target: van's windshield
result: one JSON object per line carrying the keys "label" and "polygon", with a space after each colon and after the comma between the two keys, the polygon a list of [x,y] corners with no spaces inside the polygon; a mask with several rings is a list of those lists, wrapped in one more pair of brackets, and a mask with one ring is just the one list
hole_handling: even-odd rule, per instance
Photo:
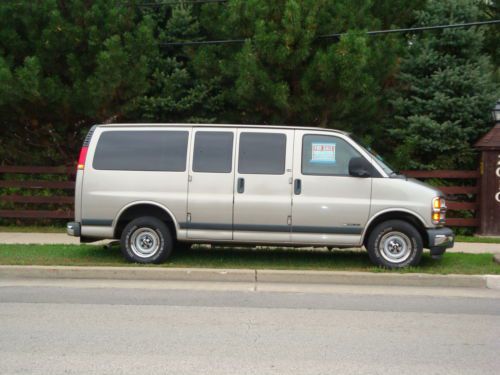
{"label": "van's windshield", "polygon": [[359,139],[356,137],[351,135],[351,138],[361,147],[368,153],[371,155],[373,160],[390,176],[392,176],[397,175],[397,171],[396,171],[384,160],[382,156],[381,156],[374,150],[369,146],[365,144]]}

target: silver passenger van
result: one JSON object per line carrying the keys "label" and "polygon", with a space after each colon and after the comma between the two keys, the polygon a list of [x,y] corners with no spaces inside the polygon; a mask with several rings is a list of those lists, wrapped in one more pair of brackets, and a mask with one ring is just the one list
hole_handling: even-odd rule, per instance
{"label": "silver passenger van", "polygon": [[444,226],[446,207],[442,194],[437,190],[418,181],[399,175],[374,154],[356,142],[346,132],[317,128],[273,126],[186,124],[113,124],[92,126],[85,140],[78,163],[75,198],[75,221],[67,224],[67,234],[80,237],[81,242],[90,242],[102,239],[120,239],[123,255],[130,261],[142,263],[158,263],[166,260],[175,248],[186,248],[192,243],[335,247],[366,247],[372,261],[377,265],[392,268],[418,265],[424,248],[429,248],[432,256],[439,256],[455,242],[453,232]]}

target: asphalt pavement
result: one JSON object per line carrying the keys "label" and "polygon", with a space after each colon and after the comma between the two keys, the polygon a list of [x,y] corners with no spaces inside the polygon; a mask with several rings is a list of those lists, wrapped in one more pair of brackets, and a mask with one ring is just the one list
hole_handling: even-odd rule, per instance
{"label": "asphalt pavement", "polygon": [[251,283],[172,282],[158,281],[1,279],[0,287],[0,374],[13,374],[245,374],[497,374],[500,366],[500,291],[487,289],[392,287],[333,285],[264,284],[256,291]]}

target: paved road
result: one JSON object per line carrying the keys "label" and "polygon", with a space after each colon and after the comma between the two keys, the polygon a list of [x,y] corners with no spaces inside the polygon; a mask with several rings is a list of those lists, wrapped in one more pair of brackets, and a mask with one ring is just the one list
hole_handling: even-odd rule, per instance
{"label": "paved road", "polygon": [[255,291],[252,284],[77,280],[5,280],[0,280],[0,374],[210,374],[454,374],[498,374],[500,364],[500,291],[469,289],[406,288],[268,284]]}

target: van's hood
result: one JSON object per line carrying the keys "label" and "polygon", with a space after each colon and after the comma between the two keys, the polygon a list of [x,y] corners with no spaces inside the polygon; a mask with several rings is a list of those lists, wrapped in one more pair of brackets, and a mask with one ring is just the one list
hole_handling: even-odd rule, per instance
{"label": "van's hood", "polygon": [[442,191],[437,188],[430,185],[414,178],[407,178],[407,181],[421,186],[425,187],[433,192],[436,196],[445,197],[445,195]]}

